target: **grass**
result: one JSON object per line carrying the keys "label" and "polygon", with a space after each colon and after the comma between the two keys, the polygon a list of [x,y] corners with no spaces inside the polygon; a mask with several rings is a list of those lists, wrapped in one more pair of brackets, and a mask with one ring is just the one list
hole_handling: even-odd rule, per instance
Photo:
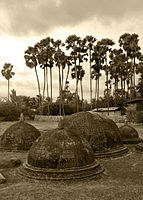
{"label": "grass", "polygon": [[[17,172],[18,168],[8,169],[1,169],[0,172],[6,177],[7,181],[5,184],[0,184],[0,199],[3,200],[51,200],[114,200],[143,200],[143,153],[137,153],[132,146],[129,146],[130,150],[128,154],[127,154],[122,157],[111,159],[99,159],[100,163],[104,166],[105,170],[103,174],[99,176],[95,179],[89,180],[67,181],[61,182],[50,182],[30,180],[23,177],[19,176]],[[0,160],[3,156],[8,159],[12,157],[20,158],[24,162],[28,153],[22,152],[0,152]],[[143,138],[143,125],[134,125],[140,136]],[[46,123],[36,125],[42,127],[40,129],[51,128],[51,123],[49,127]]]}

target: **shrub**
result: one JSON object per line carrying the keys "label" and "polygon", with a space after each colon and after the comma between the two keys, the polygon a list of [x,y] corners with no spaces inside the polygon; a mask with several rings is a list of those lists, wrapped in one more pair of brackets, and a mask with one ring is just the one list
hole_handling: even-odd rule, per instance
{"label": "shrub", "polygon": [[[49,114],[50,115],[59,115],[59,104],[57,103],[51,103],[49,106],[49,108],[48,108],[48,104],[46,104],[48,103],[44,104],[43,109],[43,115],[48,115],[48,109],[49,109],[50,113]],[[75,113],[77,108],[76,109],[76,105],[74,104],[70,104],[70,103],[68,104],[64,104],[64,114],[66,115],[70,115]],[[37,114],[41,113],[40,112],[41,109],[42,111],[42,108],[38,108],[37,110]],[[79,112],[82,111],[82,107],[83,106],[79,105]],[[89,106],[85,106],[84,110],[89,110]],[[63,111],[63,107],[62,109],[61,107],[62,113]],[[60,106],[62,107],[62,105]]]}
{"label": "shrub", "polygon": [[137,123],[141,123],[142,121],[142,115],[139,111],[135,110],[129,110],[131,111],[127,111],[127,120],[130,122]]}
{"label": "shrub", "polygon": [[0,117],[2,117],[4,121],[14,121],[19,119],[19,117],[20,113],[18,109],[13,103],[9,102],[1,102],[0,105]]}

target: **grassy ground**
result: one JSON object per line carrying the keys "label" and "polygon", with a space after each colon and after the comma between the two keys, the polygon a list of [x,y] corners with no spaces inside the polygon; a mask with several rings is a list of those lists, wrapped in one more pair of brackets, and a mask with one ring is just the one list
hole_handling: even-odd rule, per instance
{"label": "grassy ground", "polygon": [[[143,154],[137,153],[133,147],[129,146],[130,152],[122,157],[111,159],[99,159],[100,163],[104,166],[105,170],[103,174],[99,176],[95,179],[89,180],[71,181],[59,182],[51,182],[37,181],[26,179],[20,176],[19,176],[17,172],[18,168],[12,169],[0,169],[1,173],[6,177],[7,181],[5,184],[0,184],[0,199],[3,200],[52,200],[82,200],[132,200],[143,200]],[[28,153],[22,153],[14,152],[16,153],[8,152],[0,152],[0,160],[3,156],[8,159],[12,157],[16,157],[21,159],[24,162]],[[50,125],[45,122],[43,123],[39,123],[33,122],[36,126],[42,130],[44,130],[57,127],[55,123]],[[134,125],[137,130],[143,139],[143,125]],[[3,127],[4,131],[4,126],[0,122],[0,127]]]}

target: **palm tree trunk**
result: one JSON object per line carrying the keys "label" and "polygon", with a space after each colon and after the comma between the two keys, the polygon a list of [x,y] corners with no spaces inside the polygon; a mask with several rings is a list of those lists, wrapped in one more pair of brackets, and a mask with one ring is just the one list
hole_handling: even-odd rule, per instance
{"label": "palm tree trunk", "polygon": [[38,87],[39,97],[39,108],[41,104],[41,103],[40,99],[41,95],[40,83],[38,75],[36,66],[34,66],[35,70],[35,72],[37,80]]}
{"label": "palm tree trunk", "polygon": [[47,98],[49,98],[49,90],[48,77],[48,68],[46,66],[46,84],[47,82],[46,86],[47,90],[46,89],[47,93]]}
{"label": "palm tree trunk", "polygon": [[77,70],[76,59],[75,62],[75,70],[76,84],[76,92],[75,90],[76,96],[76,100],[77,112],[79,111],[78,98],[78,81]]}
{"label": "palm tree trunk", "polygon": [[123,98],[123,78],[121,74],[121,92]]}
{"label": "palm tree trunk", "polygon": [[46,82],[47,94],[48,108],[48,115],[50,115],[50,111],[49,100],[49,90],[48,77],[48,68],[46,66]]}
{"label": "palm tree trunk", "polygon": [[99,77],[98,75],[97,84],[98,82],[97,87],[97,109],[98,111],[98,107],[99,97],[99,92],[100,90],[99,85],[100,87],[99,82]]}
{"label": "palm tree trunk", "polygon": [[53,87],[52,83],[53,85],[52,81],[53,83],[52,74],[52,67],[50,67],[50,81],[51,93],[51,99],[50,100],[52,104],[53,99],[53,95],[52,97],[53,93]]}
{"label": "palm tree trunk", "polygon": [[108,116],[109,114],[109,93],[108,80],[108,75],[107,62],[107,54],[106,56],[106,70],[105,68],[106,73],[106,77],[107,91],[107,104]]}
{"label": "palm tree trunk", "polygon": [[62,76],[61,85],[62,95],[61,93],[62,97],[62,115],[65,115],[64,102],[63,96],[63,92],[64,78],[64,66],[62,64]]}
{"label": "palm tree trunk", "polygon": [[95,76],[95,93],[94,91],[95,95],[94,93],[95,103],[95,109],[97,105],[97,86],[98,82],[97,84],[97,78]]}
{"label": "palm tree trunk", "polygon": [[8,78],[8,80],[8,103],[9,101],[9,92],[10,82]]}
{"label": "palm tree trunk", "polygon": [[136,76],[135,78],[136,72],[136,65],[135,58],[134,56],[134,60],[133,73],[134,77],[132,78],[134,78],[133,83],[134,81],[134,98],[136,96],[136,92],[135,87],[136,83],[135,80]]}
{"label": "palm tree trunk", "polygon": [[91,109],[92,111],[92,83],[91,70],[91,48],[89,51],[89,57],[90,71],[90,99]]}
{"label": "palm tree trunk", "polygon": [[83,90],[82,81],[82,77],[80,80],[81,91],[81,95],[82,105],[82,111],[83,109]]}
{"label": "palm tree trunk", "polygon": [[64,70],[62,65],[62,84],[61,87],[63,91],[63,87],[64,77]]}
{"label": "palm tree trunk", "polygon": [[67,83],[70,70],[70,66],[68,64],[68,68],[66,78],[65,82],[64,91],[66,89],[66,85]]}
{"label": "palm tree trunk", "polygon": [[59,72],[59,99],[60,97],[59,106],[59,115],[62,115],[62,111],[61,108],[62,110],[61,105],[62,105],[61,100],[62,102],[61,97],[62,93],[61,86],[61,74],[60,65],[58,66]]}
{"label": "palm tree trunk", "polygon": [[44,66],[44,79],[43,92],[43,101],[45,96],[45,92],[46,80],[46,71]]}
{"label": "palm tree trunk", "polygon": [[124,88],[124,92],[126,89],[125,76],[123,81],[124,87],[123,85]]}
{"label": "palm tree trunk", "polygon": [[134,90],[133,77],[133,61],[132,59],[131,70],[131,78],[130,91],[130,96],[131,94],[130,99],[132,99],[134,98],[134,91],[132,90]]}

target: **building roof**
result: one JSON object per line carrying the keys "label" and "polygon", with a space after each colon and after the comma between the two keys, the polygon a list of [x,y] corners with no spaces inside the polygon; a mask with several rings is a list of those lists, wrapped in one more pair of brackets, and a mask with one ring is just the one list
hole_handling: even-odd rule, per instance
{"label": "building roof", "polygon": [[[98,111],[97,108],[96,108],[91,111],[93,112],[107,112],[108,110],[108,108],[98,108]],[[109,112],[116,111],[118,111],[122,109],[119,107],[109,107]]]}
{"label": "building roof", "polygon": [[125,104],[129,104],[138,102],[143,101],[143,98],[138,98],[125,102]]}

